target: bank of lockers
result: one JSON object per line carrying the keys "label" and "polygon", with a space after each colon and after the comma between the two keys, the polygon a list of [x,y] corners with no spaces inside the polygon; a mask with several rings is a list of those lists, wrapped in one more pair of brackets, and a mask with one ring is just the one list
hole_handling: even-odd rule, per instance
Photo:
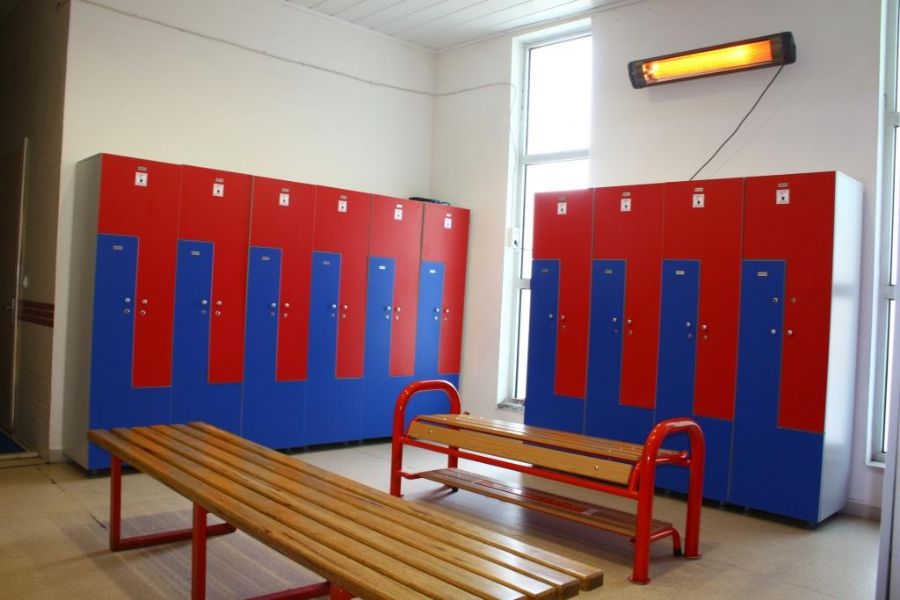
{"label": "bank of lockers", "polygon": [[[469,212],[459,208],[209,169],[103,154],[81,161],[77,172],[75,249],[72,278],[80,288],[74,307],[72,369],[78,381],[66,403],[65,452],[89,470],[108,466],[108,455],[87,444],[86,429],[206,421],[276,449],[390,436],[396,394],[414,378],[447,378],[458,384]],[[411,413],[447,410],[444,396],[419,399]]]}
{"label": "bank of lockers", "polygon": [[[826,172],[616,187],[539,194],[536,199],[526,423],[641,443],[658,420],[686,415],[701,423],[707,446],[704,494],[707,498],[776,513],[816,523],[840,509],[846,501],[852,428],[859,282],[862,185],[840,173]],[[657,482],[661,488],[686,492],[686,471],[661,467]],[[675,439],[668,446],[679,449],[685,441]]]}

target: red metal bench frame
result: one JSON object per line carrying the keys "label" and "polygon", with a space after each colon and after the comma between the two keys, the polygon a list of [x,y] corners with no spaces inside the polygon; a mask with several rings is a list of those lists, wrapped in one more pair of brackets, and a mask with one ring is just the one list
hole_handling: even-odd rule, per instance
{"label": "red metal bench frame", "polygon": [[[121,533],[122,471],[123,459],[113,454],[111,462],[110,485],[109,549],[113,552],[180,541],[191,540],[192,544],[191,595],[192,600],[204,600],[206,592],[206,579],[207,537],[232,533],[237,529],[226,522],[208,526],[207,521],[208,511],[198,504],[193,502],[192,528],[122,538]],[[341,588],[326,581],[309,585],[255,597],[247,600],[306,600],[328,595],[331,600],[348,600],[354,597]]]}
{"label": "red metal bench frame", "polygon": [[[687,418],[666,419],[657,424],[646,438],[640,459],[635,463],[627,486],[611,484],[537,467],[472,453],[458,448],[441,446],[409,437],[404,425],[408,403],[416,393],[427,391],[444,391],[450,402],[450,414],[461,414],[460,394],[451,383],[441,380],[426,380],[411,383],[398,395],[394,415],[390,483],[390,494],[401,497],[401,479],[419,479],[420,474],[402,471],[403,446],[408,445],[446,454],[448,468],[457,468],[459,458],[475,461],[631,499],[637,501],[633,569],[630,579],[633,583],[645,584],[650,582],[649,571],[650,543],[672,535],[676,555],[680,554],[680,539],[675,528],[662,530],[651,536],[656,467],[660,465],[672,465],[687,468],[689,472],[689,487],[686,513],[684,558],[700,559],[699,540],[705,448],[702,430],[696,422]],[[664,440],[670,436],[682,432],[689,436],[690,450],[667,456],[658,456]]]}

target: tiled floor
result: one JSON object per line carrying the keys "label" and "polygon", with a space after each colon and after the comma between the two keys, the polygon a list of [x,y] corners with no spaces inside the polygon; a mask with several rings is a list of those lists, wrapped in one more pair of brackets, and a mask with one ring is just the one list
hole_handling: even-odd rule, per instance
{"label": "tiled floor", "polygon": [[[814,531],[760,517],[711,507],[704,508],[701,540],[702,560],[692,561],[674,558],[666,541],[654,544],[650,586],[630,585],[630,547],[624,539],[465,492],[446,494],[428,481],[405,482],[406,498],[438,504],[463,516],[574,557],[602,563],[606,575],[604,587],[578,597],[622,599],[709,598],[811,599],[815,598],[866,599],[873,597],[878,540],[878,523],[842,516],[829,520]],[[108,477],[87,477],[70,465],[54,465],[0,469],[0,598],[22,600],[129,598],[153,600],[189,597],[190,551],[188,543],[111,554],[106,547],[108,508]],[[210,541],[208,598],[242,598],[313,582],[318,578],[239,532]],[[125,534],[189,526],[190,504],[144,474],[130,474],[124,478]],[[387,487],[390,445],[373,444],[307,452],[296,457],[386,491]],[[656,516],[682,526],[684,502],[659,496]],[[409,449],[405,466],[412,469],[441,467],[440,456]],[[514,480],[516,475],[469,463],[467,468]]]}

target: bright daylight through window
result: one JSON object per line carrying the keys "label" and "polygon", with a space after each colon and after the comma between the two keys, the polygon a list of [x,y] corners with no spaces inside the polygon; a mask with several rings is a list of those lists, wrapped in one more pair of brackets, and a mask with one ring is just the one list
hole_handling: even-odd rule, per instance
{"label": "bright daylight through window", "polygon": [[533,45],[526,48],[524,83],[525,94],[522,120],[524,147],[518,149],[519,153],[517,226],[521,232],[522,243],[515,275],[516,324],[514,328],[512,378],[509,394],[513,401],[520,403],[526,398],[528,334],[530,307],[530,283],[532,257],[533,201],[536,192],[587,188],[590,132],[591,87],[591,38],[587,34]]}

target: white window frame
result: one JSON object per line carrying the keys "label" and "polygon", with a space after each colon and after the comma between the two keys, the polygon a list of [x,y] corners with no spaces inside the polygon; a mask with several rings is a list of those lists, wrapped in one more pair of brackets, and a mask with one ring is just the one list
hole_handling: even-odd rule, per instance
{"label": "white window frame", "polygon": [[[872,370],[874,380],[869,405],[869,466],[883,466],[886,456],[883,446],[887,425],[886,420],[887,400],[890,396],[888,376],[892,365],[888,365],[890,328],[895,331],[894,354],[900,349],[900,332],[896,323],[891,323],[889,311],[891,303],[898,301],[896,285],[891,283],[893,236],[900,236],[900,228],[894,229],[894,209],[900,211],[900,194],[895,193],[896,181],[900,181],[900,170],[896,169],[896,145],[900,131],[900,113],[898,109],[898,28],[898,0],[893,0],[887,4],[884,57],[884,105],[880,168],[881,194],[879,264],[874,336],[875,349]],[[893,387],[897,387],[898,381],[890,381]],[[895,314],[900,317],[900,312],[895,307]]]}
{"label": "white window frame", "polygon": [[528,166],[590,158],[590,148],[559,152],[527,154],[529,82],[531,50],[592,35],[589,22],[581,22],[560,30],[549,30],[527,38],[520,42],[522,60],[518,81],[521,94],[517,127],[518,131],[513,133],[513,139],[520,140],[515,149],[514,196],[511,213],[512,231],[512,282],[510,298],[510,334],[507,371],[509,375],[505,397],[498,405],[502,408],[519,411],[524,409],[525,398],[516,398],[516,386],[519,370],[519,354],[521,307],[521,291],[530,289],[530,278],[521,277],[524,257],[524,240],[526,173]]}

